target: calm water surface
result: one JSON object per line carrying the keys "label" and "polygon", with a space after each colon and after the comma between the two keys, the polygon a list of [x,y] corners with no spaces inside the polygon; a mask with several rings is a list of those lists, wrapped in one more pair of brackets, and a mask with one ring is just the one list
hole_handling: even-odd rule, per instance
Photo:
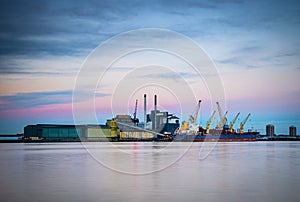
{"label": "calm water surface", "polygon": [[167,147],[168,143],[150,143],[90,143],[86,145],[79,143],[10,144],[0,144],[0,174],[1,178],[0,185],[0,201],[150,201],[168,201],[173,202],[182,201],[300,201],[300,142],[272,142],[218,143],[206,158],[200,158],[201,148],[213,146],[209,143],[174,143]]}

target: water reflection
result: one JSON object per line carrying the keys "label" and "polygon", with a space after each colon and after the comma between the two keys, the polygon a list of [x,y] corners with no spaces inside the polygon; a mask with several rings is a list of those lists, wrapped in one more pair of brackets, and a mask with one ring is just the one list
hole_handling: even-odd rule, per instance
{"label": "water reflection", "polygon": [[[0,151],[0,159],[2,163],[0,167],[1,179],[0,187],[1,201],[138,201],[217,201],[299,201],[298,188],[300,184],[300,144],[296,142],[256,142],[252,143],[219,143],[206,159],[199,159],[199,150],[206,144],[194,143],[180,160],[163,170],[145,175],[127,175],[104,167],[92,158],[84,146],[79,143],[61,144],[1,144]],[[134,172],[144,169],[149,170],[159,170],[162,164],[168,163],[179,151],[186,146],[179,143],[174,144],[172,148],[159,153],[165,144],[149,143],[130,143],[115,145],[127,151],[125,153],[106,143],[96,144],[91,144],[91,148],[96,151],[113,165],[123,167]]]}

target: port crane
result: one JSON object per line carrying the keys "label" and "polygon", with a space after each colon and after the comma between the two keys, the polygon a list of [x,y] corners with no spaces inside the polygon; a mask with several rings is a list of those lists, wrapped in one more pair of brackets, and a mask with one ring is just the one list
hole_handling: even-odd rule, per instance
{"label": "port crane", "polygon": [[211,122],[213,121],[216,111],[214,110],[210,118],[206,123],[206,134],[209,134]]}
{"label": "port crane", "polygon": [[218,126],[217,128],[219,129],[223,129],[224,126],[227,120],[226,116],[228,112],[227,110],[223,116],[222,113],[221,108],[219,102],[216,102],[219,115],[220,119],[220,123],[219,121]]}
{"label": "port crane", "polygon": [[219,115],[220,119],[222,119],[222,115],[221,106],[220,108],[219,102],[216,102]]}
{"label": "port crane", "polygon": [[198,116],[200,110],[200,106],[201,100],[199,100],[198,103],[197,107],[194,114],[190,116],[190,119],[189,117],[190,124],[196,124]]}
{"label": "port crane", "polygon": [[239,111],[235,117],[232,122],[230,122],[229,130],[231,134],[232,132],[233,134],[233,127],[237,119],[240,114],[240,113]]}
{"label": "port crane", "polygon": [[199,132],[199,125],[195,122],[197,122],[197,118],[200,110],[200,106],[201,100],[199,100],[195,111],[194,114],[191,115],[189,119],[190,123],[183,121],[180,129],[182,131],[188,131],[195,134],[198,132]]}
{"label": "port crane", "polygon": [[226,114],[227,116],[228,111],[226,111],[222,119],[219,124],[220,124],[219,127],[219,129],[223,129],[223,128],[227,121]]}
{"label": "port crane", "polygon": [[135,107],[135,108],[133,116],[133,120],[134,124],[138,125],[137,124],[139,123],[139,119],[135,116],[137,116],[137,109],[138,101],[136,98]]}
{"label": "port crane", "polygon": [[240,123],[240,133],[243,134],[244,132],[244,126],[246,123],[248,119],[251,114],[252,113],[249,113],[243,122]]}

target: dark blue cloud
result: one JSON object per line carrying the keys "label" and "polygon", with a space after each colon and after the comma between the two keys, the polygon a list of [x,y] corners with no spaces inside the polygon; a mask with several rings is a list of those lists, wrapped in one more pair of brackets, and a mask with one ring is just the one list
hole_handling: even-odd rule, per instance
{"label": "dark blue cloud", "polygon": [[[20,93],[18,93],[13,95],[1,96],[0,97],[0,110],[21,109],[23,109],[35,107],[47,105],[72,103],[72,99],[73,91],[71,90],[64,90],[62,91],[38,92]],[[97,97],[101,97],[108,96],[108,94],[102,93],[97,93],[96,95]]]}
{"label": "dark blue cloud", "polygon": [[236,53],[242,53],[240,52],[245,53],[252,53],[257,52],[262,50],[262,47],[257,45],[255,46],[245,46],[236,50]]}
{"label": "dark blue cloud", "polygon": [[[15,0],[3,0],[0,4],[0,55],[24,55],[28,57],[38,57],[50,55],[59,56],[63,55],[76,56],[86,55],[94,48],[105,40],[115,35],[128,30],[149,27],[154,27],[170,29],[177,31],[191,37],[208,37],[212,42],[216,39],[241,37],[240,38],[252,36],[252,38],[259,37],[261,30],[271,35],[275,33],[283,36],[292,31],[296,37],[300,30],[289,30],[295,27],[299,27],[300,17],[300,1],[288,0],[283,2],[270,0],[266,1],[214,0],[193,0],[183,1],[179,0],[169,1],[165,0],[157,1],[126,1],[92,0],[82,1],[78,0],[60,1],[53,1],[39,0],[35,1]],[[0,63],[0,69],[4,67]]]}
{"label": "dark blue cloud", "polygon": [[237,65],[241,67],[242,68],[252,69],[253,68],[260,68],[261,66],[257,64],[258,63],[251,61],[253,62],[250,62],[244,59],[244,57],[238,56],[240,57],[237,56],[233,57],[232,57],[221,60],[217,60],[215,61],[221,64]]}
{"label": "dark blue cloud", "polygon": [[116,19],[114,13],[118,12],[113,5],[106,2],[98,1],[89,1],[87,2],[81,1],[2,1],[0,9],[0,28],[3,32],[0,36],[0,54],[19,54],[26,55],[37,54],[70,55],[78,53],[83,48],[92,48],[100,42],[95,40],[94,37],[104,26],[108,26],[108,21]]}
{"label": "dark blue cloud", "polygon": [[[5,0],[1,1],[0,14],[0,54],[5,54],[38,55],[42,54],[65,55],[80,54],[83,49],[92,49],[105,39],[124,31],[151,26],[156,27],[173,28],[178,29],[182,26],[177,26],[172,16],[179,15],[182,19],[186,15],[193,15],[200,9],[208,9],[217,8],[226,3],[240,3],[241,1],[234,0],[228,1],[217,0],[211,1],[153,1],[149,2],[137,1],[99,1],[95,0],[83,1],[76,0],[66,1],[46,1],[40,0],[36,1],[14,0]],[[154,19],[167,14],[168,25]],[[144,19],[148,19],[147,23]]]}
{"label": "dark blue cloud", "polygon": [[69,103],[72,99],[72,91],[53,91],[51,92],[37,92],[23,93],[19,93],[14,95],[4,96],[0,96],[0,98],[1,102],[6,104],[1,104],[0,107],[1,110],[16,109],[21,109],[40,106],[42,105],[57,104]]}

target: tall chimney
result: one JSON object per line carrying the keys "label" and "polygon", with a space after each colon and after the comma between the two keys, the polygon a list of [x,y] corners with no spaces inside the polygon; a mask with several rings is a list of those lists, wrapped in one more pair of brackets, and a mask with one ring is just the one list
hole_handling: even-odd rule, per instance
{"label": "tall chimney", "polygon": [[147,117],[147,106],[146,103],[147,105],[146,100],[146,94],[144,94],[144,129],[146,129]]}
{"label": "tall chimney", "polygon": [[154,131],[158,130],[157,129],[157,95],[154,95]]}

